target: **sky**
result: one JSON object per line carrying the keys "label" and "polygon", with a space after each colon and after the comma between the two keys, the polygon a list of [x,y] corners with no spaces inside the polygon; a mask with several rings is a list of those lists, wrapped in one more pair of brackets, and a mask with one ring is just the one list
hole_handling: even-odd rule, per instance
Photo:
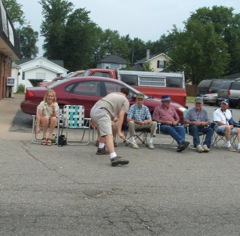
{"label": "sky", "polygon": [[[147,0],[149,1],[143,0],[68,0],[74,4],[74,9],[81,8],[85,8],[85,10],[90,11],[89,16],[91,20],[104,30],[106,29],[117,30],[121,36],[129,35],[131,39],[138,38],[146,42],[149,41],[157,41],[163,34],[167,34],[172,31],[174,24],[178,28],[182,30],[184,26],[183,22],[187,20],[190,16],[193,13],[198,9],[203,7],[222,6],[234,8],[234,13],[240,13],[240,5],[239,0]],[[21,5],[27,21],[29,21],[32,28],[40,33],[40,26],[43,19],[41,12],[42,12],[41,6],[38,2],[38,0],[17,0]],[[37,45],[39,48],[39,52],[38,57],[43,55],[42,45],[45,38],[41,37],[40,36]]]}

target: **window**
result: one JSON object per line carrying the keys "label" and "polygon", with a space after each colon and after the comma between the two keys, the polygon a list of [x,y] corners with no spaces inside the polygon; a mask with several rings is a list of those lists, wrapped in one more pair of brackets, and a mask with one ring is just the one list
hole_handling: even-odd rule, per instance
{"label": "window", "polygon": [[119,92],[120,90],[123,86],[119,84],[110,82],[105,82],[106,94],[108,94],[112,92]]}
{"label": "window", "polygon": [[136,75],[120,75],[121,77],[121,81],[122,81],[131,86],[137,86],[138,84],[138,76]]}
{"label": "window", "polygon": [[22,72],[22,80],[25,80],[25,72]]}
{"label": "window", "polygon": [[158,87],[166,87],[166,79],[163,77],[139,77],[139,85],[142,86]]}
{"label": "window", "polygon": [[94,76],[98,76],[103,77],[110,78],[110,74],[107,72],[96,72],[92,75]]}
{"label": "window", "polygon": [[101,82],[99,81],[83,81],[85,82],[75,83],[70,85],[65,88],[67,89],[65,89],[67,92],[79,95],[96,96],[101,96],[101,86],[100,88]]}
{"label": "window", "polygon": [[157,60],[157,68],[159,68],[164,69],[166,66],[165,67],[166,61],[162,60]]}
{"label": "window", "polygon": [[182,78],[176,77],[166,77],[166,87],[181,88],[183,88],[183,85]]}

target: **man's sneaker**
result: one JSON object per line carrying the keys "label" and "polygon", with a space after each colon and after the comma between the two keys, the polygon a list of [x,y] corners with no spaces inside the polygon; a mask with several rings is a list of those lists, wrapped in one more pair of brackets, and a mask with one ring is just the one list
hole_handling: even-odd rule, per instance
{"label": "man's sneaker", "polygon": [[136,144],[138,143],[134,143],[130,144],[131,147],[135,149],[138,149],[140,147]]}
{"label": "man's sneaker", "polygon": [[177,148],[177,152],[181,152],[187,148],[188,148],[188,147],[190,143],[190,142],[185,141],[181,141],[178,146]]}
{"label": "man's sneaker", "polygon": [[233,146],[229,146],[231,147],[228,147],[228,150],[232,152],[236,152],[236,150]]}
{"label": "man's sneaker", "polygon": [[209,152],[210,150],[207,145],[203,145],[204,152]]}
{"label": "man's sneaker", "polygon": [[126,165],[130,162],[127,160],[126,160],[119,156],[117,156],[111,159],[111,165],[113,166],[122,165]]}
{"label": "man's sneaker", "polygon": [[154,144],[152,143],[148,143],[147,146],[149,149],[154,149]]}
{"label": "man's sneaker", "polygon": [[184,149],[188,148],[188,147],[190,144],[190,142],[186,141],[183,142],[185,148]]}
{"label": "man's sneaker", "polygon": [[196,145],[198,146],[196,148],[197,152],[201,153],[204,152],[204,148],[200,145]]}
{"label": "man's sneaker", "polygon": [[110,153],[104,148],[106,147],[102,148],[98,148],[97,153],[96,151],[96,155],[107,155]]}
{"label": "man's sneaker", "polygon": [[177,148],[177,152],[183,152],[181,151],[185,150],[185,146],[183,144],[179,143]]}

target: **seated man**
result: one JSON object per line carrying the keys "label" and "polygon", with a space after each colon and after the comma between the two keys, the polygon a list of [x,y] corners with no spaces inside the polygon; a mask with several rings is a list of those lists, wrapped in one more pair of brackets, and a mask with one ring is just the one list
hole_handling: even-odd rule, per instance
{"label": "seated man", "polygon": [[213,118],[216,123],[217,123],[217,127],[215,129],[216,132],[220,131],[220,132],[224,133],[226,140],[226,145],[229,150],[229,151],[236,152],[236,149],[232,146],[230,142],[230,138],[231,134],[237,134],[238,144],[238,151],[240,151],[240,128],[237,128],[230,124],[230,120],[232,120],[232,114],[230,110],[228,108],[229,103],[228,99],[224,99],[221,103],[221,107],[215,110],[213,114]]}
{"label": "seated man", "polygon": [[167,134],[171,135],[172,138],[178,143],[177,152],[181,152],[186,149],[189,145],[189,142],[185,141],[185,129],[184,127],[179,125],[179,121],[180,121],[179,117],[174,107],[170,105],[171,101],[170,96],[164,95],[161,100],[162,104],[161,106],[156,106],[153,113],[153,120],[157,121],[157,122],[161,123],[160,127],[160,131]]}
{"label": "seated man", "polygon": [[135,130],[138,129],[150,129],[150,139],[147,145],[149,149],[154,149],[153,139],[156,135],[157,122],[153,121],[149,110],[148,107],[143,104],[144,99],[144,95],[140,93],[136,95],[136,103],[131,106],[128,113],[127,117],[128,127],[130,133],[131,139],[130,141],[132,142],[131,147],[136,149],[139,148],[137,144],[134,136],[136,135]]}
{"label": "seated man", "polygon": [[[207,112],[202,106],[203,106],[203,101],[202,97],[196,97],[195,102],[195,107],[192,108],[188,111],[187,112],[185,117],[184,118],[184,122],[185,124],[189,124],[189,132],[192,134],[194,147],[196,147],[197,151],[201,153],[204,152],[208,152],[210,151],[212,135],[213,135],[214,131],[211,127],[207,127],[210,123]],[[203,143],[203,147],[200,143],[199,132],[206,134],[205,139]]]}

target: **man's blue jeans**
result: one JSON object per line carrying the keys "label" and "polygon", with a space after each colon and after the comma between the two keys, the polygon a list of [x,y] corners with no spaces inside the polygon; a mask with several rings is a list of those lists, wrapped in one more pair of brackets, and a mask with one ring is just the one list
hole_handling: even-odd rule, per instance
{"label": "man's blue jeans", "polygon": [[185,128],[182,126],[174,126],[166,125],[162,124],[161,126],[160,124],[160,131],[167,134],[171,135],[171,136],[178,144],[183,141],[185,140]]}
{"label": "man's blue jeans", "polygon": [[200,141],[199,132],[206,134],[205,141],[204,139],[203,145],[207,145],[209,149],[211,145],[212,134],[213,136],[214,131],[213,129],[208,127],[198,126],[191,125],[189,128],[189,131],[190,133],[193,137],[193,143],[195,147],[200,144]]}

